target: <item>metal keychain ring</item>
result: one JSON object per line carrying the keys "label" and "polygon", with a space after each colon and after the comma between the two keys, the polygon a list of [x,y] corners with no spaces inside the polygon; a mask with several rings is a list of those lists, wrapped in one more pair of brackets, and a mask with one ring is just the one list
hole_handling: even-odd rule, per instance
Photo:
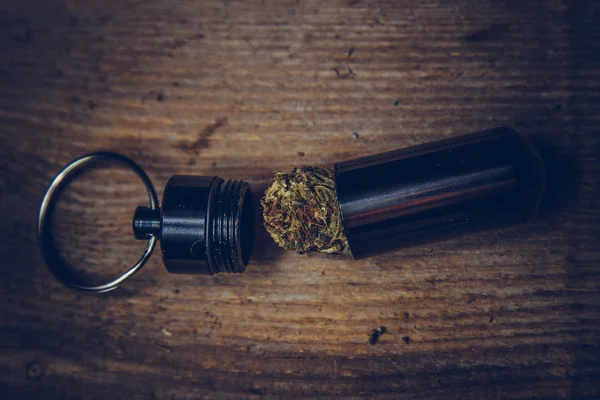
{"label": "metal keychain ring", "polygon": [[84,281],[75,275],[62,259],[57,250],[51,232],[50,220],[55,204],[56,195],[61,192],[76,174],[92,164],[102,160],[107,160],[119,163],[127,167],[137,174],[145,186],[148,194],[151,209],[156,211],[159,207],[158,196],[149,178],[139,165],[127,158],[119,154],[107,152],[99,152],[86,155],[73,161],[62,170],[54,179],[49,186],[40,205],[37,228],[38,243],[45,262],[52,273],[56,278],[67,286],[81,291],[99,293],[107,292],[115,289],[125,280],[142,268],[152,254],[157,241],[157,236],[149,235],[148,244],[144,253],[137,263],[116,278],[106,283],[94,286],[86,285]]}

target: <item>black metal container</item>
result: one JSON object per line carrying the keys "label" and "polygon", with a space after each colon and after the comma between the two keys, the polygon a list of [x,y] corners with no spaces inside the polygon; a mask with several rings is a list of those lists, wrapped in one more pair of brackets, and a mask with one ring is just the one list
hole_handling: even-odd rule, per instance
{"label": "black metal container", "polygon": [[533,215],[541,202],[545,183],[543,162],[530,142],[509,128],[497,128],[486,131],[360,158],[335,164],[335,176],[337,195],[352,254],[356,259],[416,244],[456,236],[490,227],[522,221]]}
{"label": "black metal container", "polygon": [[[254,237],[254,214],[250,186],[247,182],[222,179],[216,176],[173,176],[166,185],[161,208],[155,190],[148,176],[137,164],[122,155],[102,152],[89,154],[73,161],[56,176],[43,197],[38,218],[38,240],[42,254],[52,273],[67,286],[83,291],[100,293],[113,290],[145,265],[156,245],[160,240],[163,260],[168,272],[210,274],[222,272],[238,273],[244,271],[251,255]],[[544,166],[535,148],[524,138],[509,128],[496,129],[365,157],[335,164],[336,193],[351,252],[356,259],[412,245],[524,220],[533,215],[541,202],[544,186]],[[116,162],[136,173],[145,185],[151,205],[137,208],[132,222],[135,238],[149,241],[145,251],[136,263],[117,277],[98,285],[90,285],[73,272],[60,256],[54,243],[50,220],[58,194],[81,170],[99,162]]]}

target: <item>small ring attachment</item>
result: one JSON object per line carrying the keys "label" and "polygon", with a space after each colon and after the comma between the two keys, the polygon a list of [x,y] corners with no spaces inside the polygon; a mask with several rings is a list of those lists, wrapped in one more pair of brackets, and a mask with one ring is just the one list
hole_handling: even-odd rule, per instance
{"label": "small ring attachment", "polygon": [[157,194],[148,176],[141,167],[131,160],[119,154],[108,152],[99,152],[83,156],[68,164],[52,181],[43,197],[39,211],[37,230],[38,242],[44,260],[53,275],[65,285],[74,289],[87,292],[100,293],[108,292],[115,289],[124,281],[141,269],[148,260],[152,253],[158,240],[155,235],[148,235],[148,244],[142,256],[133,266],[117,277],[103,284],[94,286],[86,284],[82,279],[75,275],[70,267],[63,261],[58,252],[52,235],[50,219],[53,212],[57,196],[75,176],[85,168],[100,161],[111,161],[123,165],[137,174],[145,186],[149,199],[151,210],[159,210],[159,202]]}

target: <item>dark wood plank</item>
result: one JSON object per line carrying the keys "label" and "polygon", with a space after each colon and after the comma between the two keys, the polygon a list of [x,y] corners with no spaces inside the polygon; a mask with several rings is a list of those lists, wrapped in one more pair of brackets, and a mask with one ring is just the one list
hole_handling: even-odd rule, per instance
{"label": "dark wood plank", "polygon": [[[600,398],[600,221],[599,214],[600,46],[599,5],[592,1],[284,1],[26,1],[3,1],[0,7],[0,217],[3,222],[0,237],[0,395],[4,398],[34,399],[273,398]],[[322,164],[508,124],[535,139],[549,162],[551,192],[541,217],[527,225],[465,237],[360,261],[283,253],[263,235],[250,268],[242,276],[172,276],[164,271],[157,254],[147,267],[116,292],[101,296],[83,295],[63,288],[46,270],[36,248],[35,221],[39,200],[52,177],[71,159],[94,150],[118,151],[142,164],[159,189],[173,173],[212,174],[249,181],[258,189],[266,187],[275,171],[301,164]],[[145,202],[143,189],[131,174],[114,169],[87,174],[65,194],[56,221],[57,237],[69,259],[102,274],[113,273],[133,262],[144,245],[130,238],[130,217],[135,206]],[[380,325],[388,329],[375,346],[368,345],[369,332]]]}

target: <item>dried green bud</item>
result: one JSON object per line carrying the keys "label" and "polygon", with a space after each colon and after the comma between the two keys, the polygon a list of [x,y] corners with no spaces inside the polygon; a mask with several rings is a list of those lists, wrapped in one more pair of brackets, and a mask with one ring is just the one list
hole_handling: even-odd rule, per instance
{"label": "dried green bud", "polygon": [[331,254],[349,252],[349,248],[336,194],[333,169],[304,166],[294,169],[288,173],[277,173],[274,182],[267,190],[261,201],[264,211],[264,221],[265,227],[277,244],[284,248],[302,254],[312,252]]}

